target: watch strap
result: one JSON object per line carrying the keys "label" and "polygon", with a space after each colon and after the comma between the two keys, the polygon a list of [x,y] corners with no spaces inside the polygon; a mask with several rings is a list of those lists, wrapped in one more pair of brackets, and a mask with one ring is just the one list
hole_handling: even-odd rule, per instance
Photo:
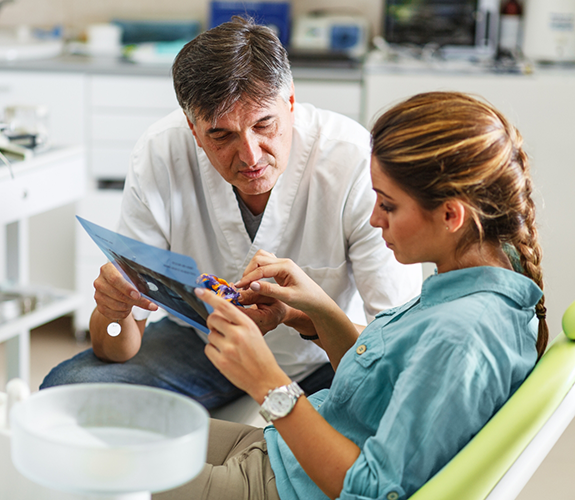
{"label": "watch strap", "polygon": [[[304,392],[296,381],[290,382],[292,383],[270,390],[264,399],[259,411],[263,418],[268,422],[287,416],[292,410],[300,396],[304,395]],[[288,411],[281,414],[277,414],[267,407],[267,403],[270,395],[275,392],[281,392],[292,398],[292,403]]]}

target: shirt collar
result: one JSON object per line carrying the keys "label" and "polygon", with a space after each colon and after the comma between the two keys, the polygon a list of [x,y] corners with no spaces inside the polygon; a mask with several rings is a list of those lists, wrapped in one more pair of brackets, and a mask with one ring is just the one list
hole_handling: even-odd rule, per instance
{"label": "shirt collar", "polygon": [[464,296],[479,292],[494,292],[506,296],[522,307],[526,308],[535,306],[542,296],[542,291],[532,280],[516,272],[501,268],[486,266],[482,266],[456,270],[430,276],[423,282],[420,302],[424,306],[428,307],[460,298]]}

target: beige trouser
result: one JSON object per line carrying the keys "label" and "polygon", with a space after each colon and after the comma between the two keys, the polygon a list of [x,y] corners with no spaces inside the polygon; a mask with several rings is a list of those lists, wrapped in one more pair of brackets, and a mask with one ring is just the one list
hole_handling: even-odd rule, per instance
{"label": "beige trouser", "polygon": [[279,500],[274,474],[271,467],[263,434],[263,429],[246,425],[211,419],[208,444],[207,462],[201,473],[191,482],[173,490],[152,495],[154,500]]}

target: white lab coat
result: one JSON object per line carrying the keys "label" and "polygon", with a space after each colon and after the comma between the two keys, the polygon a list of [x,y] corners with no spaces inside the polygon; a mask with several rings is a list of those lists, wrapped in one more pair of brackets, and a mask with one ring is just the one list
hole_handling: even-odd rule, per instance
{"label": "white lab coat", "polygon": [[[281,258],[291,258],[345,310],[351,311],[354,295],[360,292],[369,321],[381,310],[404,303],[419,293],[421,285],[421,266],[401,266],[382,240],[381,231],[370,226],[369,219],[375,199],[369,177],[370,143],[368,132],[356,122],[341,115],[296,103],[293,142],[288,165],[273,189],[253,244],[245,228],[233,189],[216,171],[201,148],[197,146],[182,111],[177,110],[151,127],[139,141],[134,149],[124,191],[119,232],[149,244],[194,257],[200,272],[214,274],[231,282],[237,281],[258,249],[266,250]],[[323,351],[312,342],[302,340],[296,331],[281,325],[265,337],[279,364],[290,377],[300,381],[328,359]]]}

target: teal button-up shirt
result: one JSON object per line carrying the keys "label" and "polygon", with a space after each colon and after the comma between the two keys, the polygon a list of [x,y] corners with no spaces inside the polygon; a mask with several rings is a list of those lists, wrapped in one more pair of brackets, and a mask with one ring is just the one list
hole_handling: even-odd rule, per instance
{"label": "teal button-up shirt", "polygon": [[[403,306],[382,312],[362,333],[355,344],[341,360],[331,388],[310,397],[311,402],[331,425],[361,447],[361,454],[346,475],[340,499],[402,499],[411,495],[451,459],[485,424],[527,377],[536,362],[537,321],[534,307],[542,295],[541,290],[529,279],[515,272],[493,267],[474,267],[431,276],[424,282],[421,295]],[[271,425],[264,432],[280,498],[284,500],[306,500],[327,498],[305,473],[275,428]]]}

